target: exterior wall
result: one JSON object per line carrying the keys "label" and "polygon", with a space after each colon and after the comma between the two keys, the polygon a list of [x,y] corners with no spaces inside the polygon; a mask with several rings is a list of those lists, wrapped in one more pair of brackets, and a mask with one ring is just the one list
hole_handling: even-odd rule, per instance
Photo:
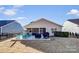
{"label": "exterior wall", "polygon": [[2,33],[22,33],[24,31],[20,24],[15,21],[6,25],[2,26]]}
{"label": "exterior wall", "polygon": [[62,31],[72,32],[75,33],[79,33],[79,25],[76,24],[69,21],[66,21],[63,25]]}
{"label": "exterior wall", "polygon": [[26,26],[26,28],[46,28],[46,31],[50,33],[51,35],[51,32],[52,34],[51,29],[53,29],[57,28],[57,31],[61,31],[62,29],[62,27],[52,23],[48,22],[44,20],[39,21],[33,22]]}
{"label": "exterior wall", "polygon": [[0,35],[1,33],[1,27],[0,29]]}

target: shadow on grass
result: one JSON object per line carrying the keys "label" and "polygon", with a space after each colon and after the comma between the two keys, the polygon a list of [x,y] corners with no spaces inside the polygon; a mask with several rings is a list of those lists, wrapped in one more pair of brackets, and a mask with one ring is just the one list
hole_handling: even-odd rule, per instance
{"label": "shadow on grass", "polygon": [[52,51],[51,44],[51,40],[28,40],[26,41],[22,41],[20,42],[26,46],[28,46],[38,50],[42,52],[49,53],[54,52],[56,51]]}
{"label": "shadow on grass", "polygon": [[14,41],[10,46],[11,47],[13,47],[16,43],[18,41]]}
{"label": "shadow on grass", "polygon": [[14,38],[12,37],[8,37],[3,39],[0,38],[0,42],[7,40],[11,38]]}

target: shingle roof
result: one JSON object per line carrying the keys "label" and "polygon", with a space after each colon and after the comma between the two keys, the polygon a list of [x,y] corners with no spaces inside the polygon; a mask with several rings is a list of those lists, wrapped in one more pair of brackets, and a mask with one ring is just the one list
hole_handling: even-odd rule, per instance
{"label": "shingle roof", "polygon": [[0,27],[5,25],[14,21],[15,20],[0,20]]}
{"label": "shingle roof", "polygon": [[53,24],[55,24],[62,27],[62,25],[56,23],[48,20],[44,18],[40,18],[39,20],[44,20]]}
{"label": "shingle roof", "polygon": [[70,19],[67,21],[69,21],[78,25],[79,25],[79,19]]}
{"label": "shingle roof", "polygon": [[62,27],[62,25],[60,25],[54,22],[48,20],[44,18],[41,18],[35,21],[33,21],[27,25],[23,26],[25,27],[32,23],[38,22],[41,21],[45,21],[49,22],[53,24],[55,24]]}

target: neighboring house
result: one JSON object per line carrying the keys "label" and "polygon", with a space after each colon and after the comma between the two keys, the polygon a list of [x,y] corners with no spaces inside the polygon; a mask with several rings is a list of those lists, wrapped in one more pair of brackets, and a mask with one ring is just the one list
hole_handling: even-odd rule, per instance
{"label": "neighboring house", "polygon": [[23,33],[24,30],[20,24],[14,20],[0,20],[0,35],[5,34],[18,34]]}
{"label": "neighboring house", "polygon": [[62,28],[62,31],[68,32],[79,33],[79,19],[70,19],[66,21],[65,21]]}
{"label": "neighboring house", "polygon": [[50,21],[43,18],[39,19],[30,23],[24,27],[26,28],[28,32],[31,31],[33,33],[38,33],[49,32],[51,35],[53,31],[61,31],[62,30],[62,26],[53,22]]}

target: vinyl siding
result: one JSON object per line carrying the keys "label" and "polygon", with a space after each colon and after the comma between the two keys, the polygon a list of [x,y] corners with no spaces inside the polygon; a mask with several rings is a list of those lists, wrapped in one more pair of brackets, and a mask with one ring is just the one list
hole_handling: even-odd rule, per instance
{"label": "vinyl siding", "polygon": [[65,21],[67,22],[64,22],[63,26],[62,31],[72,32],[75,33],[79,33],[79,26],[76,24],[69,21]]}
{"label": "vinyl siding", "polygon": [[33,22],[25,26],[27,28],[25,29],[30,28],[46,28],[46,31],[50,33],[51,34],[52,33],[51,29],[53,28],[53,29],[57,28],[57,31],[61,31],[62,29],[62,27],[57,25],[44,20],[39,20],[41,21]]}
{"label": "vinyl siding", "polygon": [[11,23],[2,27],[2,33],[22,33],[24,31],[20,24],[15,21]]}

